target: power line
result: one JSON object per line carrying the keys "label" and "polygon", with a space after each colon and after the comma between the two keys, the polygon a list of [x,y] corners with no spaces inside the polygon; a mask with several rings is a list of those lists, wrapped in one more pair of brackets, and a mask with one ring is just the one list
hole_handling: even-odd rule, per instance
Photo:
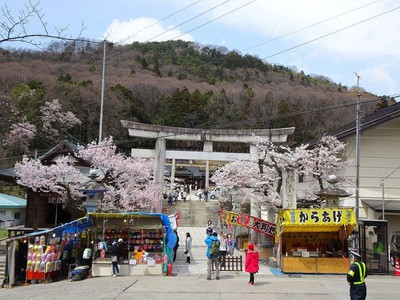
{"label": "power line", "polygon": [[173,40],[177,39],[182,36],[195,30],[211,23],[223,17],[240,9],[256,1],[257,0],[254,0],[250,1],[222,15],[211,20],[196,27],[180,35],[173,38]]}
{"label": "power line", "polygon": [[[206,13],[211,11],[223,5],[232,0],[226,0],[220,4],[217,5],[189,19],[157,35],[150,38],[143,42],[144,43],[148,42],[172,30],[177,28],[179,26],[187,23],[205,14]],[[107,60],[109,60],[114,57],[119,56],[131,50],[133,48],[132,46],[128,48],[123,50],[118,53],[108,57]],[[256,0],[252,0],[254,1]]]}
{"label": "power line", "polygon": [[197,1],[196,1],[173,13],[143,28],[137,31],[131,35],[127,37],[116,43],[117,44],[121,44],[127,41],[138,34],[138,33],[142,32],[151,27],[158,24],[167,19],[185,10],[198,3],[202,1],[203,0],[199,0]]}
{"label": "power line", "polygon": [[294,34],[305,30],[316,26],[332,20],[350,13],[359,10],[368,6],[376,3],[381,1],[383,0],[377,0],[353,9],[344,12],[329,18],[325,19],[302,28],[283,35],[277,37],[272,39],[255,45],[245,49],[240,52],[244,52],[258,47],[272,42],[283,38]]}
{"label": "power line", "polygon": [[[227,0],[223,2],[201,13],[179,24],[159,34],[148,39],[146,42],[152,41],[152,40],[173,30],[180,26],[185,24],[207,13],[225,4],[231,0]],[[256,1],[254,0],[251,2]],[[175,38],[171,39],[174,40]],[[186,34],[185,32],[184,34]]]}
{"label": "power line", "polygon": [[292,47],[288,48],[284,50],[265,57],[264,56],[263,60],[266,59],[273,57],[300,47],[311,43],[321,39],[337,33],[353,27],[361,24],[366,22],[384,15],[394,11],[400,8],[400,6],[392,9],[379,14],[360,21],[331,32],[318,37],[305,42]]}

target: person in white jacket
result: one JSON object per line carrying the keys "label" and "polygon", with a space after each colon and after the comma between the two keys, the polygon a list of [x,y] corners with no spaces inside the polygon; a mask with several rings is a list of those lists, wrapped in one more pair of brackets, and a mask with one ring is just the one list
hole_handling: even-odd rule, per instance
{"label": "person in white jacket", "polygon": [[186,233],[185,247],[186,263],[186,264],[190,264],[191,248],[192,244],[192,240],[191,236],[189,232]]}
{"label": "person in white jacket", "polygon": [[228,243],[227,238],[224,232],[221,231],[220,238],[220,246],[219,250],[220,250],[221,263],[221,267],[224,267],[225,265],[225,261],[227,253],[228,247]]}

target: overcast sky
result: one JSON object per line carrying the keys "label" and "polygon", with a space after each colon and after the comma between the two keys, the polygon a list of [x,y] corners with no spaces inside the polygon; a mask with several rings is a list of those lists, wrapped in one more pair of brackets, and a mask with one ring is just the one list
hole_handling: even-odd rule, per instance
{"label": "overcast sky", "polygon": [[[360,86],[370,92],[380,95],[400,95],[400,1],[390,0],[375,1],[371,0],[201,0],[73,0],[66,1],[41,0],[40,4],[49,28],[68,26],[68,34],[72,36],[79,34],[82,21],[86,27],[81,36],[99,41],[105,38],[110,41],[124,43],[181,39],[207,45],[224,46],[230,50],[236,50],[243,54],[249,53],[263,59],[267,62],[295,68],[308,74],[322,75],[349,87],[357,84],[356,72],[360,76]],[[2,0],[16,16],[28,1],[22,0]],[[37,24],[32,22],[27,26],[32,33],[40,30]],[[1,47],[20,47],[20,44],[4,43]]]}

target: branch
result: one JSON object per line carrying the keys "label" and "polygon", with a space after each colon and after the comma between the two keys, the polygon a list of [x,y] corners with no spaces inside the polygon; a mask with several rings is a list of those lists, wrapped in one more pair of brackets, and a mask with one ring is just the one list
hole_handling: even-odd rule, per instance
{"label": "branch", "polygon": [[[21,11],[17,17],[13,16],[11,11],[6,4],[1,8],[1,13],[5,20],[0,22],[0,44],[7,42],[21,42],[37,46],[43,45],[41,42],[34,41],[34,38],[45,39],[55,39],[67,41],[82,41],[81,36],[82,33],[86,28],[83,22],[81,25],[81,29],[77,38],[68,37],[64,34],[68,29],[68,25],[64,27],[55,27],[55,33],[51,33],[48,29],[48,24],[45,20],[45,15],[40,7],[40,1],[33,2],[30,0],[28,4],[25,5],[25,9]],[[29,32],[28,24],[34,21],[39,22],[42,28],[41,32],[33,33]]]}

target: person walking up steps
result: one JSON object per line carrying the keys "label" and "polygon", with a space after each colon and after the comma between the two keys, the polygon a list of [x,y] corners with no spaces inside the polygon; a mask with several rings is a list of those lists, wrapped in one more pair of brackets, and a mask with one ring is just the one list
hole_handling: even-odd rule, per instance
{"label": "person walking up steps", "polygon": [[215,232],[210,236],[206,236],[208,237],[204,240],[208,247],[207,249],[206,256],[208,257],[207,266],[207,280],[211,280],[211,273],[212,265],[214,264],[215,269],[216,273],[216,280],[219,280],[219,251],[220,241],[219,241],[217,236],[217,232]]}
{"label": "person walking up steps", "polygon": [[250,243],[248,246],[248,250],[245,251],[245,255],[246,259],[245,264],[245,272],[251,273],[250,274],[250,279],[248,283],[249,285],[254,286],[254,274],[258,272],[259,270],[259,254],[258,252],[254,250],[254,245]]}

